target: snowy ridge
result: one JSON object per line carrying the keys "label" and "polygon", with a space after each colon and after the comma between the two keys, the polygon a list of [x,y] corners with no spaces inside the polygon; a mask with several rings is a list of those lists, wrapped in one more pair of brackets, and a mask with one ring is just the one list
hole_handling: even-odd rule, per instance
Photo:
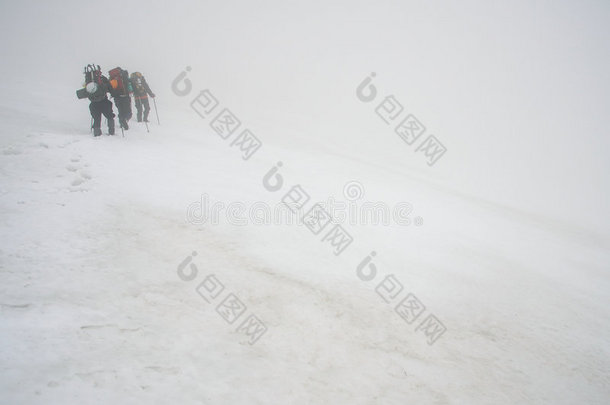
{"label": "snowy ridge", "polygon": [[[515,213],[511,218],[486,205],[380,168],[380,177],[391,183],[396,177],[418,196],[414,208],[425,220],[424,227],[352,227],[355,244],[338,258],[301,226],[272,226],[190,225],[185,219],[186,207],[204,192],[223,200],[280,200],[262,187],[262,177],[284,150],[268,145],[262,155],[244,163],[208,128],[178,112],[165,118],[163,127],[152,124],[150,134],[135,123],[125,137],[45,132],[45,122],[2,150],[3,274],[2,300],[4,372],[1,379],[5,399],[11,403],[62,403],[68,398],[97,402],[278,403],[402,403],[406,398],[431,403],[493,403],[535,402],[571,403],[586,394],[589,403],[603,403],[608,384],[603,334],[590,334],[590,329],[608,332],[607,315],[598,304],[607,299],[608,280],[600,264],[608,261],[607,245],[593,244],[557,229],[550,232]],[[393,274],[447,325],[447,333],[432,346],[375,294],[374,288],[381,278],[367,284],[356,277],[356,266],[374,248],[380,274]],[[249,345],[195,291],[196,284],[212,272],[267,324],[268,332],[254,345]],[[182,282],[176,272],[178,264],[194,250],[201,275],[197,282]],[[320,200],[329,189],[341,193],[336,177],[307,183]],[[302,160],[294,156],[284,175],[299,181]],[[3,125],[19,125],[20,116]]]}

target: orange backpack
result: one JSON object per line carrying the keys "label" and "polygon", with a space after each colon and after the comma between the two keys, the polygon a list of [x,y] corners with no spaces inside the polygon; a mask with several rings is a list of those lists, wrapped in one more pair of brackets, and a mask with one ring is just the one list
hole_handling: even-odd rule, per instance
{"label": "orange backpack", "polygon": [[122,95],[128,95],[130,90],[129,82],[128,77],[128,72],[124,70],[119,67],[109,70],[109,76],[110,84],[114,91]]}

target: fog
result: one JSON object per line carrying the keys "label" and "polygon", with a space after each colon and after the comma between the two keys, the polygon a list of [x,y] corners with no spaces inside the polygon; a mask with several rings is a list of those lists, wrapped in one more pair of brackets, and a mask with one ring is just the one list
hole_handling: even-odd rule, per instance
{"label": "fog", "polygon": [[[169,91],[172,79],[187,66],[191,66],[194,85],[217,92],[269,142],[290,142],[292,136],[302,137],[312,144],[330,144],[342,153],[378,161],[397,159],[407,168],[422,172],[454,190],[565,221],[576,226],[585,223],[603,231],[609,227],[604,208],[608,206],[608,113],[610,90],[607,73],[610,68],[608,22],[610,9],[605,2],[461,2],[457,5],[440,2],[283,2],[129,1],[114,5],[83,1],[22,2],[2,4],[2,69],[5,74],[4,87],[16,80],[44,85],[38,78],[62,84],[48,90],[72,92],[82,83],[82,67],[89,63],[100,64],[105,71],[115,66],[144,72],[159,94],[164,108],[189,108]],[[381,95],[393,95],[449,149],[440,163],[428,170],[389,128],[382,128],[369,105],[357,105],[354,88],[371,72],[376,72]]]}
{"label": "fog", "polygon": [[[258,165],[269,168],[281,159],[297,183],[328,185],[327,194],[340,193],[345,181],[356,180],[365,184],[372,200],[407,199],[419,209],[431,238],[455,238],[450,249],[481,240],[507,249],[549,243],[548,248],[524,267],[541,265],[552,279],[553,251],[574,255],[565,261],[571,275],[561,282],[581,283],[583,297],[595,286],[591,305],[607,320],[607,299],[610,186],[610,79],[610,3],[603,1],[426,1],[213,1],[32,1],[10,2],[0,2],[0,59],[3,129],[0,135],[0,146],[8,151],[31,136],[66,134],[88,141],[90,120],[86,101],[76,99],[75,92],[84,84],[83,67],[90,63],[99,64],[105,74],[115,66],[143,73],[155,94],[162,125],[150,129],[164,132],[162,141],[152,138],[169,153],[163,160],[197,173],[201,185],[180,196],[177,184],[171,203],[162,198],[154,204],[185,208],[211,187],[241,199],[250,199],[250,182],[243,186],[232,173],[250,173],[250,169],[235,169],[225,155],[210,156],[217,146],[191,144],[200,130],[202,140],[214,144],[209,127],[193,112],[190,103],[200,90],[208,89],[262,141],[265,151]],[[413,113],[427,130],[415,145],[407,145],[394,131],[397,121],[387,125],[376,113],[377,106],[390,95],[405,108],[399,117]],[[146,152],[140,155],[134,143],[119,152],[126,161],[114,163],[110,147],[98,147],[107,167],[136,167],[148,164]],[[434,134],[447,150],[432,166],[416,148],[426,136]],[[186,68],[194,91],[184,98],[174,93],[171,84]],[[363,102],[357,95],[357,87],[374,72],[375,101]],[[527,231],[506,236],[503,226],[527,223]],[[399,251],[407,245],[399,240],[391,246],[398,263],[404,263]],[[454,264],[445,250],[434,258],[449,268]],[[153,196],[155,180],[149,178],[140,195]],[[551,247],[549,241],[559,234],[573,240]],[[9,182],[13,167],[5,157],[2,166]],[[175,253],[176,262],[193,249],[187,246]],[[450,292],[452,278],[439,278]],[[597,370],[607,368],[608,357],[603,357]],[[7,207],[6,223],[17,218]],[[141,151],[150,151],[151,144],[139,143]],[[201,152],[201,163],[187,156]],[[418,244],[416,236],[410,235],[403,240]],[[448,321],[462,326],[468,319]],[[95,145],[82,149],[95,154]]]}

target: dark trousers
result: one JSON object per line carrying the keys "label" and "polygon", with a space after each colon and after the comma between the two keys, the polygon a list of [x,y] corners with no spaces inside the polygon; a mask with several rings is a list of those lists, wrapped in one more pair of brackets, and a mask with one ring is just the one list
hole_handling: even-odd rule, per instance
{"label": "dark trousers", "polygon": [[112,104],[108,99],[103,99],[103,100],[90,103],[89,107],[91,114],[93,118],[93,122],[94,134],[97,135],[101,134],[101,116],[102,114],[107,118],[108,122],[108,126],[109,132],[114,133],[114,120],[115,114],[113,113]]}
{"label": "dark trousers", "polygon": [[[145,97],[141,99],[135,97],[135,104],[137,111],[137,120],[139,123],[142,119],[142,113],[143,111],[143,115],[144,121],[148,121],[148,117],[150,110],[150,106],[149,102],[148,97]],[[143,106],[143,110],[142,112],[142,108]]]}
{"label": "dark trousers", "polygon": [[129,96],[117,96],[113,98],[118,111],[118,116],[121,126],[125,127],[127,122],[131,119],[132,115],[131,104],[131,100]]}

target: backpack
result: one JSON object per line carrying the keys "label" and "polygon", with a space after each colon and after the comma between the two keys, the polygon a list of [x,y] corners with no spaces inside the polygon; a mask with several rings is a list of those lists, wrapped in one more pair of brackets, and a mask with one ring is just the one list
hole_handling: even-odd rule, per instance
{"label": "backpack", "polygon": [[102,90],[104,86],[103,85],[101,70],[100,65],[89,64],[84,68],[85,82],[83,88],[77,91],[77,96],[79,99],[86,98],[90,98],[95,92],[97,97],[99,94]]}
{"label": "backpack", "polygon": [[145,93],[146,91],[144,87],[144,82],[145,80],[143,76],[140,72],[133,72],[130,76],[131,82],[133,86],[135,92],[139,94]]}
{"label": "backpack", "polygon": [[87,84],[93,82],[97,83],[97,84],[101,85],[102,83],[101,79],[102,75],[101,69],[99,65],[89,64],[84,69],[85,79],[85,83]]}
{"label": "backpack", "polygon": [[129,76],[127,71],[118,67],[109,71],[109,76],[110,84],[116,95],[128,95],[131,90],[130,85]]}

